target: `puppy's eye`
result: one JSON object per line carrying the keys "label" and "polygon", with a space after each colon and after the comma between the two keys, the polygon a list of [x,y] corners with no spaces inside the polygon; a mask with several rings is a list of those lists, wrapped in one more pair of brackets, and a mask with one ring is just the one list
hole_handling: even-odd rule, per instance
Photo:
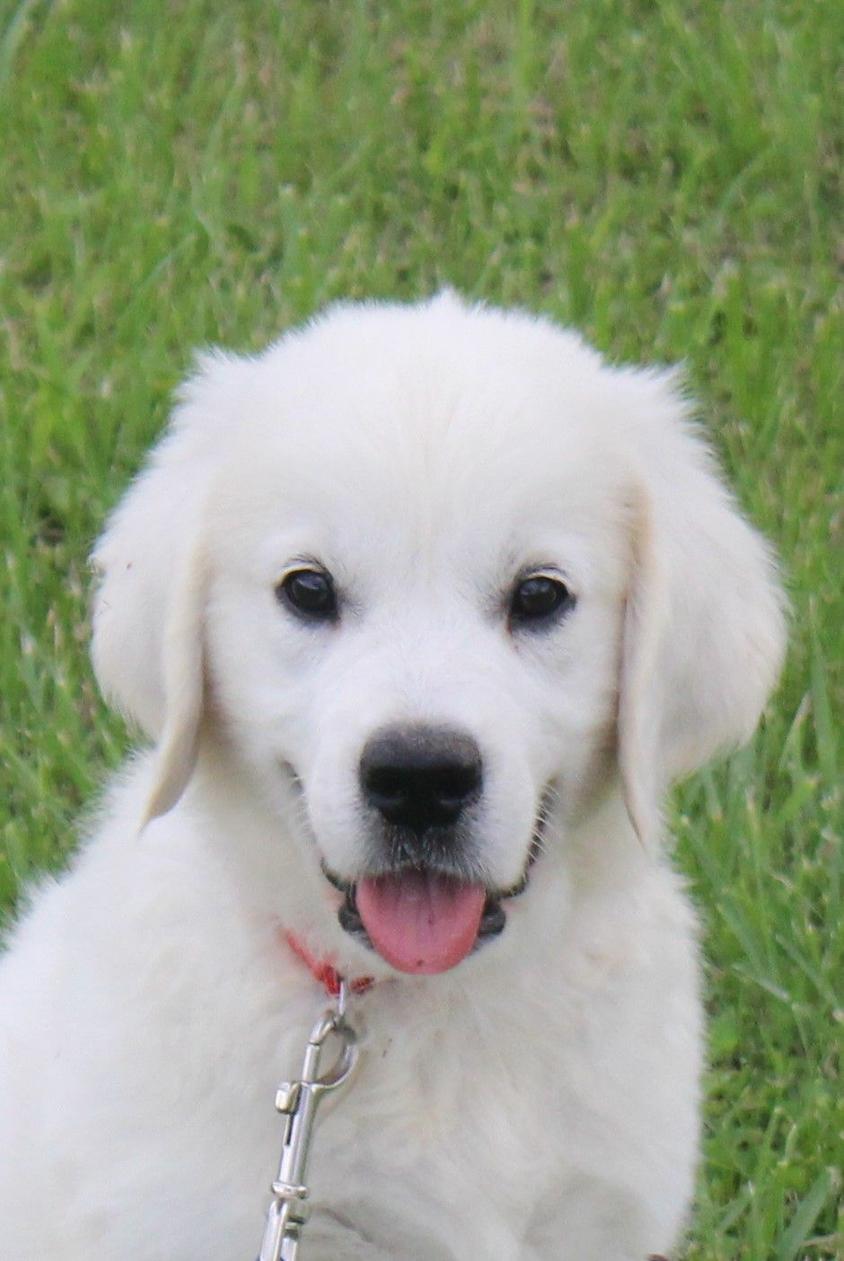
{"label": "puppy's eye", "polygon": [[335,590],[330,574],[322,570],[304,569],[290,572],[275,589],[279,599],[290,606],[297,612],[311,620],[327,621],[336,619],[337,613],[337,603]]}
{"label": "puppy's eye", "polygon": [[511,624],[514,628],[529,627],[539,627],[560,617],[574,606],[575,598],[563,581],[546,575],[537,574],[528,577],[519,582],[512,595],[509,612]]}

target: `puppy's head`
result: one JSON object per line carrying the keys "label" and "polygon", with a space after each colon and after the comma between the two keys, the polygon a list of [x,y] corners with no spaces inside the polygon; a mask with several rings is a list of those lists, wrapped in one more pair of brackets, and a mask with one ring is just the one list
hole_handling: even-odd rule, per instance
{"label": "puppy's head", "polygon": [[282,818],[300,807],[299,855],[338,888],[339,922],[402,971],[444,971],[506,927],[509,899],[523,889],[543,848],[563,861],[569,831],[616,782],[643,843],[658,837],[660,802],[669,782],[750,733],[778,670],[784,638],[780,595],[766,546],[735,510],[670,374],[611,369],[576,337],[530,317],[470,308],[447,296],[417,307],[341,307],[253,359],[207,356],[184,393],[169,432],[115,515],[94,556],[103,574],[95,607],[94,661],[102,687],[157,741],[157,772],[149,813],[163,813],[177,801],[191,776],[208,727],[241,778]]}

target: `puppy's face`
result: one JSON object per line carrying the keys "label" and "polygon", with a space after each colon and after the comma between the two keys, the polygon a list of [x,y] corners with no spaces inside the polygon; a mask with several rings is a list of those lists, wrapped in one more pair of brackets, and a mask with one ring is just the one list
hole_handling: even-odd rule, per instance
{"label": "puppy's face", "polygon": [[528,879],[541,879],[544,849],[563,862],[571,828],[607,782],[620,782],[635,829],[646,843],[659,833],[660,798],[669,780],[698,766],[719,746],[749,735],[778,667],[784,638],[778,589],[764,545],[736,512],[668,374],[610,369],[576,337],[524,316],[469,309],[449,296],[415,307],[345,307],[251,360],[212,356],[185,391],[168,435],[116,514],[94,557],[103,574],[95,611],[94,660],[102,686],[159,742],[149,814],[169,810],[191,778],[204,731],[216,731],[239,775],[271,804],[284,836],[291,818],[299,856],[337,887],[340,923],[401,971],[443,972],[507,926],[508,909]]}
{"label": "puppy's face", "polygon": [[544,421],[518,389],[504,397],[507,375],[480,407],[483,378],[439,399],[428,382],[421,399],[407,389],[372,397],[354,375],[342,382],[333,368],[322,379],[310,378],[298,396],[308,430],[275,415],[254,429],[216,484],[210,546],[212,574],[206,635],[211,694],[231,739],[275,799],[300,796],[306,837],[329,879],[345,894],[340,923],[371,942],[393,965],[408,971],[442,971],[506,926],[507,902],[523,888],[549,831],[556,837],[605,769],[613,739],[623,588],[629,566],[624,503],[607,467],[596,472],[594,451],[581,435],[549,462]]}

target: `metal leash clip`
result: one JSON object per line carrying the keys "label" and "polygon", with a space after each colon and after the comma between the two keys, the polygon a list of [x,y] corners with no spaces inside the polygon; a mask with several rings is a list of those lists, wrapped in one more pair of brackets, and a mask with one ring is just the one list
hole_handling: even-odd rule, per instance
{"label": "metal leash clip", "polygon": [[[300,1078],[279,1085],[274,1106],[286,1118],[278,1175],[271,1187],[273,1193],[258,1261],[295,1261],[302,1230],[309,1215],[309,1189],[306,1183],[307,1164],[317,1107],[322,1097],[342,1087],[349,1079],[358,1059],[357,1035],[346,1019],[347,985],[341,979],[336,1005],[325,1011],[312,1029],[306,1049]],[[320,1061],[325,1046],[332,1038],[340,1042],[339,1054],[329,1069],[320,1076]]]}

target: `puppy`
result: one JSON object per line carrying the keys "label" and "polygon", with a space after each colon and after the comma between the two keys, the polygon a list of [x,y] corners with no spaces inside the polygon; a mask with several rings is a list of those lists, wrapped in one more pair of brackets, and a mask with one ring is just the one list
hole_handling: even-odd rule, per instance
{"label": "puppy", "polygon": [[302,1249],[314,1261],[633,1261],[674,1248],[688,1216],[698,1148],[702,1036],[695,917],[664,853],[661,805],[669,783],[751,733],[778,671],[783,647],[782,599],[770,553],[727,493],[674,373],[610,368],[575,335],[528,316],[469,306],[449,293],[415,306],[342,305],[256,356],[205,355],[181,393],[170,427],[98,543],[93,658],[102,691],[151,738],[107,791],[89,839],[66,875],[41,885],[13,934],[0,977],[0,1222],[9,1261],[233,1261],[255,1257],[282,1130],[272,1105],[277,1081],[297,1072],[308,1031],[325,1003],[325,966],[371,984],[351,1004],[364,1049],[354,1085],[321,1115],[311,1166],[314,1207]]}

